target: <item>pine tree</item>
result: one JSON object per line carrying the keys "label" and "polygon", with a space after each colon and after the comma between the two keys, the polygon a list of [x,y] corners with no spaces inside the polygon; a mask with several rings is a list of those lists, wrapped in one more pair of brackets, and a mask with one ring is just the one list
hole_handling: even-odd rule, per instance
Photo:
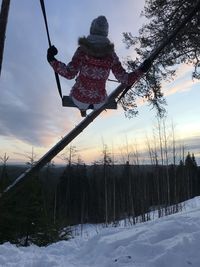
{"label": "pine tree", "polygon": [[[161,52],[151,68],[144,78],[140,80],[133,90],[128,93],[123,102],[123,106],[128,109],[128,113],[131,115],[134,108],[136,96],[142,97],[147,100],[153,107],[157,108],[159,115],[163,115],[165,110],[165,100],[161,91],[163,80],[169,81],[175,76],[177,67],[181,63],[192,64],[194,68],[193,75],[194,78],[200,79],[199,63],[200,61],[200,48],[199,44],[200,38],[200,10],[196,14],[178,34],[166,48]],[[145,6],[142,15],[149,21],[140,28],[138,37],[134,37],[131,33],[124,33],[124,41],[128,47],[134,47],[137,54],[137,59],[132,61],[130,58],[127,64],[130,69],[133,69],[149,56],[151,51],[153,51],[159,44],[163,42],[188,14],[193,7],[198,3],[198,0],[191,1],[189,0],[178,0],[174,1],[162,0],[157,0],[151,1],[149,0],[145,2]]]}
{"label": "pine tree", "polygon": [[198,167],[197,166],[196,160],[194,154],[191,155],[189,151],[188,153],[185,160],[185,166],[191,169]]}
{"label": "pine tree", "polygon": [[59,226],[55,225],[46,215],[43,198],[42,191],[42,185],[38,177],[31,177],[19,188],[12,192],[12,195],[5,196],[5,198],[0,203],[0,211],[1,215],[0,222],[0,243],[9,242],[18,244],[23,246],[27,246],[33,243],[40,246],[49,244],[55,241],[59,240],[59,236],[60,230]]}

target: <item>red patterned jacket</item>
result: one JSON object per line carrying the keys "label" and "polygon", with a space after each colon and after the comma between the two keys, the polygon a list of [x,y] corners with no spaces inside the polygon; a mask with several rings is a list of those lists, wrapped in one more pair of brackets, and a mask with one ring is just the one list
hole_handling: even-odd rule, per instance
{"label": "red patterned jacket", "polygon": [[79,101],[84,103],[93,104],[97,104],[105,101],[107,96],[105,87],[110,71],[111,70],[118,81],[126,85],[130,85],[134,83],[143,73],[139,69],[131,73],[127,73],[122,66],[120,62],[118,57],[114,51],[114,45],[109,42],[102,47],[102,45],[94,47],[85,37],[79,39],[79,46],[71,60],[67,65],[57,60],[55,60],[50,63],[53,68],[55,72],[68,79],[72,79],[76,77],[76,81],[71,91],[70,95]]}

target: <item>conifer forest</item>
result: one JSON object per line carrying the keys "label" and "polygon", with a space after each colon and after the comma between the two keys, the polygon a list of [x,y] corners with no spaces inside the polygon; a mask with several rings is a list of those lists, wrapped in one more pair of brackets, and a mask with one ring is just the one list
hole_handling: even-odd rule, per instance
{"label": "conifer forest", "polygon": [[[47,166],[36,176],[26,181],[18,190],[14,190],[11,195],[2,199],[0,203],[0,210],[1,214],[0,221],[0,242],[3,243],[7,241],[25,246],[34,243],[38,245],[46,245],[59,240],[70,238],[71,234],[70,228],[74,225],[80,224],[91,223],[95,224],[100,223],[106,227],[111,224],[114,226],[118,225],[119,221],[125,219],[128,223],[133,224],[146,221],[150,219],[149,213],[154,210],[158,210],[158,217],[177,212],[180,208],[179,204],[181,201],[189,199],[200,194],[200,169],[197,165],[194,154],[189,153],[185,156],[184,160],[180,160],[179,164],[166,164],[166,158],[160,161],[158,158],[152,156],[151,160],[151,164],[141,165],[136,162],[132,165],[128,160],[123,164],[116,164],[112,159],[105,146],[102,155],[102,161],[87,165],[80,160],[73,164],[71,155],[66,165],[61,167],[56,166],[52,163]],[[1,193],[11,182],[13,177],[24,171],[25,167],[10,166],[7,163],[9,157],[5,154],[1,159],[2,162],[0,170],[0,187]],[[34,162],[29,162],[29,164],[34,164]]]}

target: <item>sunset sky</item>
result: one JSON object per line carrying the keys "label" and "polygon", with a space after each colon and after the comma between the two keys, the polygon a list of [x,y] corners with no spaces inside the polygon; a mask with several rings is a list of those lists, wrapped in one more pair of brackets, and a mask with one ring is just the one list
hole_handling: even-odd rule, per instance
{"label": "sunset sky", "polygon": [[[25,162],[33,147],[38,159],[81,121],[79,111],[74,108],[63,108],[57,90],[54,74],[46,59],[46,52],[48,45],[46,33],[39,0],[20,0],[11,1],[7,29],[0,85],[0,157],[7,153],[10,162]],[[135,57],[134,49],[126,49],[123,39],[122,32],[131,32],[134,37],[138,35],[139,29],[146,20],[140,16],[145,0],[75,0],[67,1],[63,0],[55,1],[45,0],[46,9],[52,43],[58,48],[59,53],[57,58],[64,62],[68,63],[77,47],[78,36],[88,35],[91,21],[99,15],[105,15],[109,23],[109,38],[115,45],[115,50],[123,63],[127,56]],[[156,111],[151,109],[146,103],[141,102],[138,109],[140,114],[131,120],[125,117],[123,110],[119,107],[117,111],[105,111],[75,139],[72,143],[83,161],[90,163],[100,158],[105,143],[116,158],[120,157],[126,160],[128,153],[137,152],[141,155],[141,162],[145,160],[148,140],[153,148],[155,146],[156,126],[157,122]],[[200,165],[200,121],[199,117],[200,111],[200,93],[199,82],[192,79],[192,67],[187,65],[181,65],[173,82],[163,84],[163,91],[167,101],[167,114],[166,125],[168,142],[171,143],[173,124],[177,148],[177,162],[180,158],[180,147],[185,147],[185,154],[189,151],[195,154],[197,160]],[[63,94],[68,95],[73,82],[61,78]],[[112,82],[107,82],[107,89],[109,94],[117,85]],[[54,162],[62,162],[58,157]]]}

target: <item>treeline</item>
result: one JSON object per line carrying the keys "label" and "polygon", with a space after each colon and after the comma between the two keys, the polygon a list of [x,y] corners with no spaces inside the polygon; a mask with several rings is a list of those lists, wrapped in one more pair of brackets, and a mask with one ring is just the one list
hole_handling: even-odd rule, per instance
{"label": "treeline", "polygon": [[154,209],[163,210],[163,208],[176,204],[200,194],[200,170],[197,165],[194,156],[188,153],[184,163],[180,162],[178,166],[173,165],[165,166],[156,165],[154,166],[130,165],[128,161],[125,165],[115,165],[111,162],[107,161],[102,165],[95,164],[87,168],[85,165],[68,165],[57,186],[55,195],[56,199],[56,219],[67,221],[70,225],[90,222],[97,223],[101,222],[106,224],[111,223],[117,223],[120,219],[129,218],[134,223],[141,214],[144,220],[146,220],[145,216],[150,210]]}
{"label": "treeline", "polygon": [[[150,211],[154,210],[158,210],[158,216],[161,216],[178,211],[179,207],[178,203],[191,198],[200,194],[200,169],[197,165],[194,155],[188,154],[184,161],[180,161],[179,165],[160,165],[157,163],[150,165],[131,165],[128,160],[126,164],[120,165],[114,164],[109,156],[105,153],[103,162],[87,166],[83,163],[79,162],[73,165],[70,160],[57,179],[52,180],[52,175],[54,179],[57,169],[54,165],[50,164],[36,177],[32,177],[10,196],[0,200],[0,243],[8,241],[26,246],[32,243],[39,245],[46,245],[59,240],[70,238],[70,226],[77,224],[91,223],[118,224],[119,220],[126,219],[133,224],[138,221],[145,221],[150,219]],[[0,192],[11,182],[9,175],[5,157],[5,163],[1,166],[0,179]]]}

